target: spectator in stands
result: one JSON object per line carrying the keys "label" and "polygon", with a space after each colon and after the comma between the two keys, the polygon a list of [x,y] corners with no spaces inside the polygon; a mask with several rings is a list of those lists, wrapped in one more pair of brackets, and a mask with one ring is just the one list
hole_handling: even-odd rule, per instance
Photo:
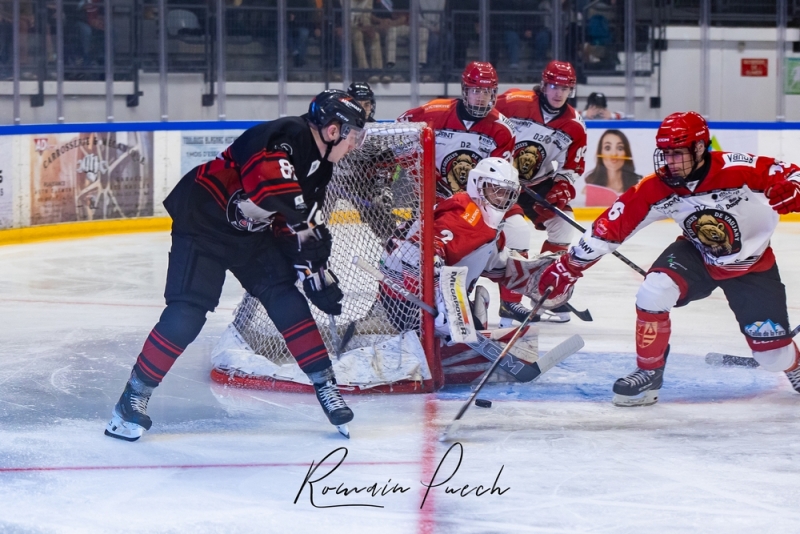
{"label": "spectator in stands", "polygon": [[102,64],[104,56],[105,20],[104,0],[81,0],[78,4],[78,17],[75,26],[78,35],[79,55],[77,59],[78,64],[84,66],[97,66]]}
{"label": "spectator in stands", "polygon": [[[597,160],[596,167],[585,178],[585,183],[608,188],[618,195],[622,194],[641,180],[642,176],[636,173],[629,141],[623,132],[612,129],[604,132],[599,141],[596,154]],[[589,202],[589,196],[587,193],[587,205],[595,205]]]}
{"label": "spectator in stands", "polygon": [[[373,9],[373,0],[351,0],[351,33],[356,64],[358,69],[383,69],[383,63],[380,32],[378,27],[374,22]],[[371,76],[369,80],[371,84],[378,81],[377,76]],[[370,60],[368,63],[365,42],[369,48]]]}
{"label": "spectator in stands", "polygon": [[309,38],[312,32],[317,39],[322,34],[318,24],[319,16],[318,18],[316,0],[287,0],[288,34],[287,33],[288,46],[288,50],[293,60],[294,67],[305,67],[307,49]]}
{"label": "spectator in stands", "polygon": [[[410,34],[410,0],[393,0],[393,4],[391,21],[386,32],[386,47],[387,51],[386,60],[386,68],[393,69],[397,61],[397,41],[398,37],[408,37]],[[421,68],[425,68],[427,64],[428,30],[422,23],[421,16],[418,20],[418,62]],[[408,61],[412,61],[411,57]]]}
{"label": "spectator in stands", "polygon": [[446,0],[419,0],[422,22],[422,24],[428,31],[427,64],[429,66],[434,63],[438,63],[440,58],[442,29],[444,20],[443,16],[446,3]]}
{"label": "spectator in stands", "polygon": [[586,15],[585,40],[583,53],[584,61],[588,68],[607,69],[614,69],[617,63],[615,40],[612,27],[616,18],[617,0],[611,0],[605,1],[601,0],[592,4]]}
{"label": "spectator in stands", "polygon": [[490,54],[493,65],[498,63],[499,42],[501,38],[508,60],[510,69],[515,70],[519,68],[522,43],[522,38],[531,39],[533,34],[532,29],[534,22],[533,18],[529,14],[529,0],[495,0],[492,4],[491,26],[493,41]]}
{"label": "spectator in stands", "polygon": [[447,14],[452,19],[453,57],[453,67],[459,70],[463,70],[467,63],[466,59],[469,46],[471,41],[480,33],[479,14],[479,5],[478,0],[450,0],[447,4]]}
{"label": "spectator in stands", "polygon": [[580,113],[585,120],[619,120],[624,118],[624,114],[620,112],[610,111],[607,107],[607,101],[605,95],[599,92],[592,92],[587,99],[586,109]]}

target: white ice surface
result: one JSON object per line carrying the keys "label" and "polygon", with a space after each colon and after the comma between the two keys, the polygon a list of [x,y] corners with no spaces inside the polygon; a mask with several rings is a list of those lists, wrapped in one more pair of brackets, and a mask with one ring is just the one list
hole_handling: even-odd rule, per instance
{"label": "white ice surface", "polygon": [[[592,311],[594,323],[543,324],[540,342],[543,351],[575,332],[584,336],[586,347],[533,385],[489,385],[481,396],[495,401],[492,409],[470,408],[456,437],[463,446],[463,463],[448,483],[432,490],[422,510],[422,480],[429,480],[448,447],[436,439],[469,393],[465,386],[430,395],[348,397],[357,418],[350,424],[351,441],[343,440],[325,419],[315,399],[307,395],[232,390],[210,383],[209,353],[240,297],[238,282],[229,278],[218,310],[154,394],[149,410],[155,425],[138,443],[128,443],[104,437],[102,431],[144,339],[161,314],[169,235],[141,234],[3,247],[0,251],[0,532],[202,532],[349,533],[661,532],[792,533],[800,531],[800,398],[784,377],[759,370],[710,368],[702,359],[707,351],[750,355],[721,293],[673,312],[672,351],[660,402],[649,408],[621,409],[610,405],[611,383],[634,368],[634,298],[641,277],[613,257],[605,258],[580,281],[572,304]],[[790,316],[797,322],[800,291],[799,225],[783,224],[773,241],[790,301]],[[659,222],[639,234],[619,250],[645,269],[678,232],[676,225]],[[369,504],[383,507],[313,508],[307,485],[294,503],[310,465],[341,446],[349,451],[342,465],[313,487],[316,505]],[[322,494],[325,486],[362,487],[377,483],[380,489],[388,480],[410,490],[383,496]],[[445,493],[445,487],[491,486],[502,466],[498,486],[508,490],[502,495],[462,496]],[[438,482],[455,470],[455,449],[439,471]],[[334,468],[327,462],[315,476]]]}

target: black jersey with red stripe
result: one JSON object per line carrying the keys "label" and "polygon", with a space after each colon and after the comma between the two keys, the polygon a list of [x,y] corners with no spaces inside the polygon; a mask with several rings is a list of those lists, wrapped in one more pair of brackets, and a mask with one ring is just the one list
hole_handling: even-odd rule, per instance
{"label": "black jersey with red stripe", "polygon": [[174,220],[183,207],[192,210],[191,219],[205,229],[214,230],[228,234],[242,232],[258,232],[274,226],[294,225],[306,221],[311,207],[316,203],[320,209],[324,201],[326,188],[332,176],[333,165],[322,157],[304,116],[284,118],[254,126],[244,132],[225,150],[214,159],[191,170],[165,200],[165,206]]}

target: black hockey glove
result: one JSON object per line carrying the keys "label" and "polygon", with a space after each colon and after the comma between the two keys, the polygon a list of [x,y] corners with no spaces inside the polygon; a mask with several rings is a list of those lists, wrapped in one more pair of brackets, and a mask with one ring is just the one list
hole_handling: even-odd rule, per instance
{"label": "black hockey glove", "polygon": [[333,272],[325,268],[320,268],[316,273],[301,273],[300,276],[302,280],[304,292],[311,303],[324,313],[331,315],[339,315],[343,312],[341,302],[344,296],[338,284],[338,279]]}
{"label": "black hockey glove", "polygon": [[284,250],[294,263],[305,265],[310,271],[315,272],[325,265],[331,253],[332,247],[332,237],[327,227],[323,224],[312,226],[303,223],[291,227],[294,236],[285,243]]}

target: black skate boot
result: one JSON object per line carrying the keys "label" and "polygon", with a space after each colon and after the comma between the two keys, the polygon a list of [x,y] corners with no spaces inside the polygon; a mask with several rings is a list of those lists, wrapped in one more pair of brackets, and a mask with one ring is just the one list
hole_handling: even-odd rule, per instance
{"label": "black skate boot", "polygon": [[[520,302],[513,302],[501,301],[499,311],[500,320],[499,325],[502,328],[512,327],[514,321],[522,323],[531,311]],[[535,315],[530,322],[538,322],[541,318],[537,315]]]}
{"label": "black skate boot", "polygon": [[313,383],[317,398],[323,409],[331,424],[335,425],[340,433],[349,439],[350,435],[347,425],[354,417],[352,410],[346,404],[337,386],[333,369],[329,367],[326,370],[314,373],[308,375]]}
{"label": "black skate boot", "polygon": [[151,429],[152,421],[146,412],[148,402],[155,387],[145,385],[133,371],[119,400],[112,412],[112,417],[104,433],[108,436],[132,442],[138,440],[142,435],[144,431]]}
{"label": "black skate boot", "polygon": [[[638,368],[633,372],[627,376],[616,380],[613,387],[613,391],[615,395],[612,401],[614,405],[622,407],[645,406],[655,404],[658,400],[659,391],[663,383],[664,366],[653,370],[645,370]],[[668,345],[664,355],[665,365],[670,348]]]}

